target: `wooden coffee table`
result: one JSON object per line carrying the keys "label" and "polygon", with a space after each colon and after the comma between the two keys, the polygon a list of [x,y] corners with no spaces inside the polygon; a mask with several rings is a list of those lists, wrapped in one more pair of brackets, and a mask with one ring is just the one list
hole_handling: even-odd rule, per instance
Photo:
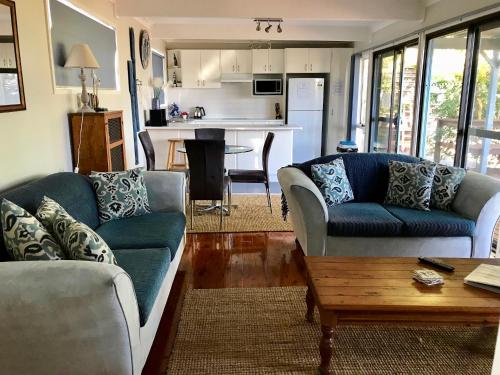
{"label": "wooden coffee table", "polygon": [[334,327],[339,324],[376,323],[424,323],[480,325],[498,325],[500,316],[500,295],[495,293],[465,285],[462,280],[481,263],[500,265],[500,259],[446,259],[447,263],[455,266],[455,272],[449,273],[438,271],[446,279],[443,286],[428,287],[413,280],[412,273],[414,269],[431,268],[419,263],[416,258],[344,257],[309,257],[305,258],[308,274],[308,289],[306,297],[307,308],[306,319],[313,322],[314,305],[318,306],[320,316],[322,336],[319,347],[321,357],[320,374],[330,374],[329,369],[332,353]]}

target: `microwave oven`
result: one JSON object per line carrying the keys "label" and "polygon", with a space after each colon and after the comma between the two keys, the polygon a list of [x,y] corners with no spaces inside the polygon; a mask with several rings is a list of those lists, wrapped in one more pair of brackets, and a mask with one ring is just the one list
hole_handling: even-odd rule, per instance
{"label": "microwave oven", "polygon": [[283,95],[282,78],[270,79],[264,79],[258,78],[260,79],[254,79],[253,84],[253,95]]}

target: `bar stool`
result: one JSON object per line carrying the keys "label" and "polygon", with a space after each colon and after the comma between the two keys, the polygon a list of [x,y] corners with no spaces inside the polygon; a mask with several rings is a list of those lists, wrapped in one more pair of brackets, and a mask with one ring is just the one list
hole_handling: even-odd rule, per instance
{"label": "bar stool", "polygon": [[167,169],[168,170],[185,170],[189,168],[188,163],[187,157],[186,153],[181,153],[183,162],[176,163],[176,152],[178,147],[184,147],[184,139],[168,139],[168,144]]}

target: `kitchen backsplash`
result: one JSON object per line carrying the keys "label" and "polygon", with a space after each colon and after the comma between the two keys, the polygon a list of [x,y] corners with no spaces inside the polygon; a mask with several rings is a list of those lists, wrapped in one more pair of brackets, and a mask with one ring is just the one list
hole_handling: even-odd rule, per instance
{"label": "kitchen backsplash", "polygon": [[179,105],[180,110],[189,112],[192,115],[196,106],[204,106],[207,118],[242,118],[273,119],[275,116],[275,103],[279,102],[283,109],[284,96],[252,96],[252,82],[247,83],[222,83],[222,88],[212,89],[195,89],[173,88],[167,89],[167,104],[174,102]]}

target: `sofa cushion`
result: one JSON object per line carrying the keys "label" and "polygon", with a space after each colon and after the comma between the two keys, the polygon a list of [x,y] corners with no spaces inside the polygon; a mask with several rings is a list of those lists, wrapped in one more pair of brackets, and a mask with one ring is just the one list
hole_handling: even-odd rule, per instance
{"label": "sofa cushion", "polygon": [[171,255],[169,248],[147,248],[145,249],[122,249],[114,250],[118,265],[126,271],[130,276],[136,293],[139,310],[141,328],[147,321],[159,292],[163,281],[170,265]]}
{"label": "sofa cushion", "polygon": [[384,202],[387,205],[394,205],[422,210],[429,211],[430,202],[434,176],[435,174],[436,164],[432,163],[408,163],[396,161],[389,161],[389,180],[387,193]]}
{"label": "sofa cushion", "polygon": [[466,173],[466,169],[438,164],[435,172],[431,196],[431,206],[440,209],[450,211],[453,201],[461,183],[465,177]]}
{"label": "sofa cushion", "polygon": [[474,221],[466,219],[452,212],[434,209],[430,211],[424,211],[399,207],[393,206],[384,206],[388,211],[404,223],[403,230],[403,235],[414,237],[444,237],[473,236],[475,228]]}
{"label": "sofa cushion", "polygon": [[383,207],[377,203],[345,203],[328,209],[329,215],[328,229],[327,231],[329,236],[348,236],[371,237],[394,236],[401,235],[403,228],[403,223],[391,214]]}
{"label": "sofa cushion", "polygon": [[173,259],[184,233],[186,221],[184,214],[181,212],[156,212],[145,215],[122,219],[114,220],[105,223],[98,227],[96,231],[112,249],[131,249],[160,248],[169,247]]}
{"label": "sofa cushion", "polygon": [[3,230],[3,240],[12,260],[20,261],[24,260],[28,261],[39,260],[58,260],[66,258],[61,247],[56,240],[50,233],[37,219],[22,208],[6,199],[1,199],[0,220]]}
{"label": "sofa cushion", "polygon": [[90,178],[94,189],[96,193],[99,212],[100,223],[104,223],[113,220],[143,215],[151,212],[149,205],[147,191],[144,181],[144,173],[143,168],[137,168],[126,171],[112,172],[92,172]]}
{"label": "sofa cushion", "polygon": [[420,159],[407,155],[374,153],[343,153],[320,157],[304,163],[295,165],[311,178],[311,166],[315,164],[321,164],[328,163],[338,158],[342,157],[346,171],[354,196],[354,202],[373,202],[382,203],[386,195],[389,177],[388,161],[391,160],[413,163],[419,162]]}
{"label": "sofa cushion", "polygon": [[[5,198],[20,206],[33,215],[35,214],[44,196],[46,196],[56,201],[72,216],[77,220],[84,223],[94,230],[99,224],[98,212],[95,193],[88,178],[82,175],[68,172],[63,172],[50,175],[41,179],[28,183],[4,193],[0,194],[0,198]],[[8,257],[4,247],[3,241],[0,241],[0,260],[7,260]]]}
{"label": "sofa cushion", "polygon": [[352,189],[348,180],[342,158],[340,158],[326,164],[319,164],[311,166],[311,169],[313,180],[318,187],[328,207],[354,200]]}

